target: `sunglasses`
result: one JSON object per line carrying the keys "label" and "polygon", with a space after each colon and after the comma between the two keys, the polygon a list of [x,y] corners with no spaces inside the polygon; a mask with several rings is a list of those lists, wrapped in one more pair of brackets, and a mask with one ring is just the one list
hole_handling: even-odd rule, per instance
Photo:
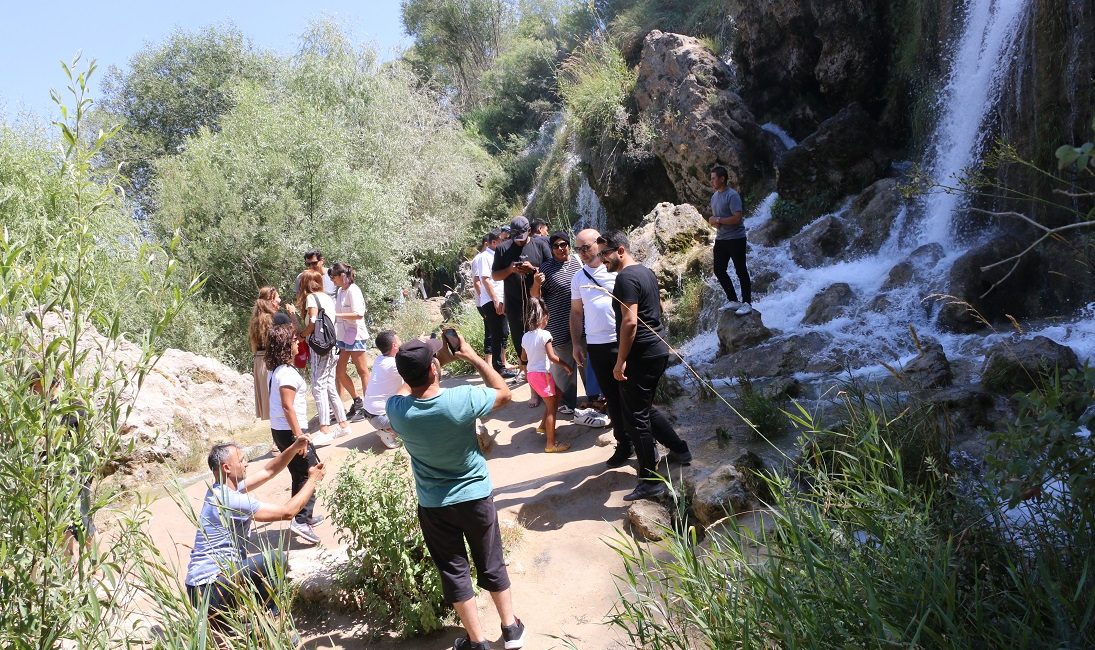
{"label": "sunglasses", "polygon": [[608,258],[612,254],[617,252],[617,249],[613,248],[607,248],[602,250],[598,253],[599,257],[603,260]]}
{"label": "sunglasses", "polygon": [[588,252],[593,248],[593,244],[589,244],[577,247],[575,250],[581,254],[584,254]]}
{"label": "sunglasses", "polygon": [[557,249],[561,249],[568,248],[570,244],[564,241],[560,241],[552,245],[552,248]]}
{"label": "sunglasses", "polygon": [[318,260],[313,260],[311,261],[307,261],[305,262],[307,266],[311,267],[312,266],[318,265],[320,261]]}

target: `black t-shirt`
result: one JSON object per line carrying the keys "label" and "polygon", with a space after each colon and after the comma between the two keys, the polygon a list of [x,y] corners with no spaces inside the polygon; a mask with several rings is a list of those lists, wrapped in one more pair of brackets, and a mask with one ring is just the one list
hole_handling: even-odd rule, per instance
{"label": "black t-shirt", "polygon": [[[526,256],[528,262],[538,268],[545,260],[552,259],[547,237],[530,237],[524,246],[518,246],[514,240],[508,240],[502,243],[496,250],[491,272],[502,270],[519,261],[521,256]],[[514,273],[504,280],[504,298],[507,305],[512,301],[516,304],[523,304],[529,293],[532,283],[532,275]]]}
{"label": "black t-shirt", "polygon": [[650,357],[667,355],[670,351],[662,340],[665,336],[659,288],[656,276],[651,270],[640,264],[632,264],[617,273],[613,294],[616,299],[613,303],[616,319],[616,328],[618,337],[622,321],[621,303],[636,304],[639,321],[634,342],[629,356]]}

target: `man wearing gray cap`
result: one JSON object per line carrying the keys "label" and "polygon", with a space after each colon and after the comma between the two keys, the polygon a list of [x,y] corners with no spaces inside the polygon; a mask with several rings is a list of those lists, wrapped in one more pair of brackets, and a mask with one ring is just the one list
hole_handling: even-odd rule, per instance
{"label": "man wearing gray cap", "polygon": [[[491,647],[479,618],[466,547],[471,550],[478,586],[490,593],[501,622],[505,649],[522,648],[525,637],[525,626],[514,614],[508,573],[505,565],[500,534],[487,465],[479,447],[474,421],[507,404],[512,396],[502,377],[460,336],[458,349],[452,354],[436,339],[411,341],[401,346],[395,357],[395,366],[408,388],[387,399],[386,408],[391,427],[399,434],[410,457],[419,504],[418,516],[427,547],[440,575],[445,602],[452,604],[467,634],[454,643],[454,650],[482,650]],[[444,389],[439,384],[442,363],[456,357],[469,363],[479,372],[485,386],[463,385]]]}
{"label": "man wearing gray cap", "polygon": [[[494,280],[503,281],[504,304],[514,350],[520,359],[522,349],[521,341],[525,331],[524,320],[533,280],[532,275],[537,272],[541,264],[552,257],[547,238],[530,236],[530,223],[524,216],[518,216],[511,221],[510,228],[511,238],[503,243],[497,248],[492,266],[492,276]],[[540,399],[533,393],[534,399],[531,405],[538,405]]]}

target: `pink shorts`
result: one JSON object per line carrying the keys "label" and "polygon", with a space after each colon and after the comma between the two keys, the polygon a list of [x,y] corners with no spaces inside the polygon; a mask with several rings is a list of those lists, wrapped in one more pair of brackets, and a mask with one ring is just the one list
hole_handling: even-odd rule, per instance
{"label": "pink shorts", "polygon": [[546,372],[527,372],[527,378],[528,382],[535,392],[542,397],[550,397],[556,395],[556,388],[551,374]]}

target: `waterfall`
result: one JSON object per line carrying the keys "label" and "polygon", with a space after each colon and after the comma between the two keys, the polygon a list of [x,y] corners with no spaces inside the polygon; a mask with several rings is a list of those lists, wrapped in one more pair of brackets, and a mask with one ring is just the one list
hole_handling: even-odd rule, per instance
{"label": "waterfall", "polygon": [[590,185],[584,173],[580,177],[580,182],[576,204],[576,209],[581,218],[574,226],[575,230],[580,230],[586,228],[592,228],[602,232],[607,231],[607,213],[599,198]]}
{"label": "waterfall", "polygon": [[761,125],[761,129],[774,135],[778,138],[786,149],[793,149],[798,143],[785,130],[776,124],[771,122]]}
{"label": "waterfall", "polygon": [[[1021,18],[1026,12],[1030,0],[969,0],[964,12],[964,27],[954,49],[950,72],[945,86],[938,99],[939,120],[926,153],[925,166],[935,183],[952,187],[958,186],[966,170],[980,161],[986,139],[986,116],[997,103],[1003,77],[1010,65]],[[964,205],[964,196],[936,189],[923,202],[924,219],[921,225],[919,243],[939,242],[948,251],[955,247],[954,216]]]}

